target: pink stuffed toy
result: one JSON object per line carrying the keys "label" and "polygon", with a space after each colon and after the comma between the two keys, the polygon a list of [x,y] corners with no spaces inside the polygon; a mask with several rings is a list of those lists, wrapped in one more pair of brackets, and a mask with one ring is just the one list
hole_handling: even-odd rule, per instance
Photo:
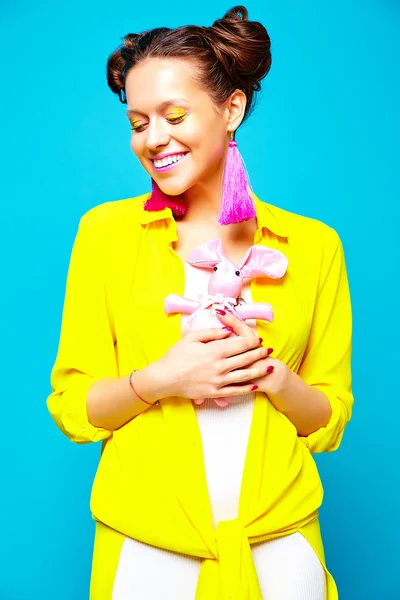
{"label": "pink stuffed toy", "polygon": [[[271,305],[264,303],[251,303],[238,305],[237,300],[240,294],[244,278],[265,277],[276,279],[280,278],[285,274],[288,264],[287,258],[280,252],[264,246],[253,246],[249,248],[240,264],[235,265],[227,259],[224,253],[221,239],[217,239],[202,244],[193,250],[188,257],[188,262],[194,266],[213,270],[208,285],[208,294],[201,303],[175,294],[168,295],[165,299],[164,306],[166,314],[180,313],[190,315],[183,327],[183,335],[190,330],[202,330],[210,328],[223,326],[216,313],[215,309],[221,309],[234,314],[241,320],[252,319],[260,319],[273,322],[273,313]],[[232,399],[227,398],[215,398],[217,406],[227,406]],[[197,404],[201,404],[206,399],[202,398],[193,400]]]}

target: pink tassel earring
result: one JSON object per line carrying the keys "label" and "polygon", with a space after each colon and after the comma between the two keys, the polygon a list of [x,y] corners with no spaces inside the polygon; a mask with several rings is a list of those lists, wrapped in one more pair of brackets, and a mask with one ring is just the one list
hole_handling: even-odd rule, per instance
{"label": "pink tassel earring", "polygon": [[148,211],[160,211],[167,207],[170,208],[175,216],[182,216],[187,212],[187,207],[182,197],[180,196],[170,196],[164,193],[159,187],[152,177],[152,191],[150,196],[145,203],[144,209]]}
{"label": "pink tassel earring", "polygon": [[251,195],[251,190],[247,173],[246,168],[236,142],[233,138],[233,133],[231,133],[231,139],[229,143],[224,170],[220,213],[218,219],[218,223],[222,225],[228,225],[234,223],[239,223],[254,218],[256,213],[253,197]]}

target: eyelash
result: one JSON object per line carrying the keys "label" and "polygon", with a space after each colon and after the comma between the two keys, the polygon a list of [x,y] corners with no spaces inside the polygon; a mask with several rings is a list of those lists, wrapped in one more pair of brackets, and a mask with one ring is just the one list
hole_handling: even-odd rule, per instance
{"label": "eyelash", "polygon": [[[167,121],[171,124],[178,124],[182,122],[186,116],[187,115],[183,115],[183,116],[171,118],[167,118]],[[143,127],[145,127],[145,125],[141,125],[138,127],[131,127],[131,130],[137,132],[135,133],[139,133],[143,131]]]}

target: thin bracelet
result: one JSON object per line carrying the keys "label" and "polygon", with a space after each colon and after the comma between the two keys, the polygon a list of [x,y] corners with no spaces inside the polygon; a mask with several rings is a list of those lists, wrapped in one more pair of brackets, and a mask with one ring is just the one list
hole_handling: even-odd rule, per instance
{"label": "thin bracelet", "polygon": [[151,403],[145,400],[138,394],[134,387],[132,383],[132,374],[138,371],[137,369],[131,372],[129,376],[129,382],[130,386],[138,398],[145,403],[151,406],[155,406],[159,405],[159,401],[158,399],[155,403]]}

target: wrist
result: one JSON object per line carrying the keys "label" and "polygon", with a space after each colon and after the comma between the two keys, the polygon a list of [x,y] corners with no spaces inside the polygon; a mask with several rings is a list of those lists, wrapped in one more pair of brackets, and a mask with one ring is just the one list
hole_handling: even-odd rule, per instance
{"label": "wrist", "polygon": [[259,386],[260,391],[264,391],[269,397],[273,404],[279,403],[279,400],[284,400],[287,391],[291,385],[291,380],[294,374],[287,365],[273,358],[271,362],[274,368],[273,372],[264,376],[262,382]]}
{"label": "wrist", "polygon": [[135,396],[140,400],[143,405],[151,406],[158,405],[160,401],[156,400],[150,401],[145,399],[142,394],[148,394],[148,389],[146,389],[144,393],[141,389],[141,393],[138,392],[138,383],[136,375],[139,371],[135,369],[129,374],[128,381],[130,386]]}
{"label": "wrist", "polygon": [[160,363],[157,361],[141,369],[134,374],[135,376],[134,385],[140,395],[146,401],[154,404],[159,400],[169,395],[171,395],[166,385],[166,380],[164,376],[164,372]]}

